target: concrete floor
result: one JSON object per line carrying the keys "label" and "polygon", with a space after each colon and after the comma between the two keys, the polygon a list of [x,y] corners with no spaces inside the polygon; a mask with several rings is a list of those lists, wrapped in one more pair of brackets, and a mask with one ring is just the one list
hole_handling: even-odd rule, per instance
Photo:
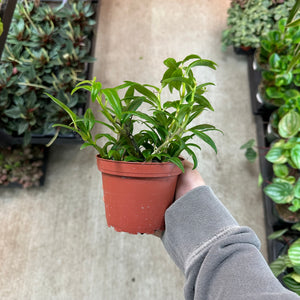
{"label": "concrete floor", "polygon": [[[65,146],[55,145],[51,147],[45,186],[29,190],[0,188],[0,299],[11,300],[76,300],[87,299],[91,300],[140,299],[172,300],[183,299],[184,278],[168,256],[159,238],[143,235],[136,236],[116,232],[106,226],[101,187],[101,178],[95,163],[95,153],[92,148],[80,152],[78,145]],[[203,115],[203,122],[210,122],[224,131],[224,136],[218,133],[213,134],[219,151],[217,157],[211,149],[201,143],[203,150],[198,156],[200,161],[199,170],[206,181],[232,213],[241,225],[247,225],[254,229],[262,241],[262,251],[266,258],[266,249],[261,191],[257,186],[258,164],[248,164],[239,148],[248,139],[256,137],[254,119],[251,115],[246,58],[235,55],[230,48],[225,54],[221,52],[220,36],[226,22],[226,11],[230,1],[218,0],[205,1],[193,0],[102,0],[97,35],[96,55],[97,59],[93,73],[106,86],[113,86],[125,80],[134,80],[144,83],[159,84],[164,68],[162,62],[167,56],[180,59],[191,53],[196,53],[205,58],[218,62],[218,71],[199,70],[200,82],[213,81],[217,86],[210,88],[209,97],[215,109],[215,113],[209,112]]]}

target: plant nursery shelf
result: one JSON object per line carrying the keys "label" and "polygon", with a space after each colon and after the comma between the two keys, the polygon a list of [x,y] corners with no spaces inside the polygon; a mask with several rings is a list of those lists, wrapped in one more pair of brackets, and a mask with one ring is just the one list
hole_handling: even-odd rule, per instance
{"label": "plant nursery shelf", "polygon": [[[247,58],[248,62],[248,70],[250,90],[250,95],[252,110],[256,123],[257,137],[257,146],[259,150],[259,161],[260,171],[264,182],[262,186],[262,192],[264,209],[266,233],[267,236],[278,230],[286,228],[290,228],[292,224],[286,222],[279,218],[274,201],[267,196],[263,191],[263,189],[267,184],[267,183],[272,181],[273,175],[273,171],[272,164],[266,160],[265,156],[270,146],[270,144],[267,138],[267,125],[271,111],[259,103],[256,96],[261,78],[261,73],[253,67],[253,55],[249,55]],[[281,254],[284,244],[277,240],[268,240],[267,241],[269,263],[273,261]]]}

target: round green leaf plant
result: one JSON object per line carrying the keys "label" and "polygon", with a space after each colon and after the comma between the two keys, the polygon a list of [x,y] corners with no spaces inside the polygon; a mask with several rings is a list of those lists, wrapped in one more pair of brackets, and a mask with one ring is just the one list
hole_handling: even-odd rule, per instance
{"label": "round green leaf plant", "polygon": [[[167,68],[163,76],[159,87],[130,81],[126,81],[121,85],[111,88],[103,88],[102,84],[95,79],[81,82],[73,89],[72,94],[84,89],[90,92],[92,101],[97,103],[105,120],[97,120],[91,109],[87,109],[83,117],[79,117],[74,113],[63,103],[51,95],[47,94],[50,98],[69,114],[72,121],[69,125],[57,124],[53,127],[63,127],[77,132],[85,142],[80,149],[90,146],[94,147],[102,158],[121,161],[142,162],[156,161],[160,162],[169,161],[175,163],[183,170],[182,163],[178,157],[184,151],[191,155],[195,168],[197,164],[197,158],[193,149],[201,149],[199,145],[191,140],[195,137],[200,138],[217,152],[216,145],[206,132],[218,130],[212,125],[199,123],[198,118],[204,110],[214,110],[209,101],[204,95],[208,85],[215,85],[210,82],[198,84],[193,72],[194,68],[200,66],[216,70],[216,63],[210,60],[205,59],[193,54],[186,57],[181,61],[177,61],[173,58],[166,59],[164,63]],[[109,133],[98,133],[93,135],[92,131],[96,122],[109,129]],[[162,100],[167,88],[169,92],[169,98]],[[143,126],[141,131],[136,130],[136,124]],[[98,145],[100,140],[104,140],[102,146]],[[177,94],[176,100],[170,100],[174,98],[173,94]]]}
{"label": "round green leaf plant", "polygon": [[[293,239],[289,246],[284,254],[280,256],[270,264],[270,267],[275,276],[277,277],[283,273],[282,279],[285,286],[289,289],[300,295],[300,238],[296,239]],[[268,239],[282,239],[282,235],[286,235],[287,229],[284,229],[273,233]],[[291,229],[299,231],[299,223],[293,225]],[[287,235],[284,240],[288,239]]]}

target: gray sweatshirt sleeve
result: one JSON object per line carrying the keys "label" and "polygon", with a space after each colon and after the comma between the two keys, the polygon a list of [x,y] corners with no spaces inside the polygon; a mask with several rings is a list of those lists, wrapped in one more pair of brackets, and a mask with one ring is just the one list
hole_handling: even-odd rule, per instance
{"label": "gray sweatshirt sleeve", "polygon": [[260,243],[255,233],[249,227],[241,227],[217,198],[208,186],[202,186],[194,189],[173,203],[167,210],[165,215],[166,229],[162,239],[164,246],[171,257],[184,274],[186,278],[184,292],[186,300],[227,300],[259,300],[263,299],[286,300],[300,299],[296,294],[284,288],[271,271],[268,265],[259,251]]}

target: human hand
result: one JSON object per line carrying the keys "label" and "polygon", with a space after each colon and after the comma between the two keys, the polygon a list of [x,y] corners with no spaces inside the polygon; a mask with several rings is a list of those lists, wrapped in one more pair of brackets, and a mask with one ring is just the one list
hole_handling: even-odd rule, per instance
{"label": "human hand", "polygon": [[185,170],[185,172],[180,175],[177,183],[175,196],[175,200],[179,199],[182,196],[196,187],[205,185],[205,183],[199,172],[195,169],[193,171],[193,164],[187,160],[183,160],[182,162]]}
{"label": "human hand", "polygon": [[[196,187],[205,185],[205,183],[199,172],[195,169],[193,171],[193,164],[187,160],[183,160],[182,162],[185,170],[186,171],[179,176],[176,188],[175,195],[175,201]],[[155,231],[154,235],[158,237],[162,237],[163,231],[159,230]]]}

